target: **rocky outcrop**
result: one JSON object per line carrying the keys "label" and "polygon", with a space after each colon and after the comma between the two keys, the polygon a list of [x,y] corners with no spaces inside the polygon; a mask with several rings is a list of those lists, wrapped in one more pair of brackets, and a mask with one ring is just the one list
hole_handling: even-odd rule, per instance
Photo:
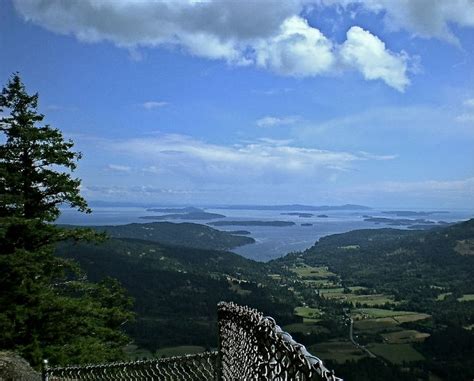
{"label": "rocky outcrop", "polygon": [[41,375],[32,368],[27,361],[15,353],[6,351],[0,351],[0,381],[41,381]]}

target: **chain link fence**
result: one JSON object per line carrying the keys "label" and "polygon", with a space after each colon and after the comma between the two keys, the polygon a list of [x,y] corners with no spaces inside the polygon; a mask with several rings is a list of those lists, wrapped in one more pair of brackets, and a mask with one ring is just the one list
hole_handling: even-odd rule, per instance
{"label": "chain link fence", "polygon": [[217,352],[205,352],[205,353],[158,359],[128,362],[121,362],[104,364],[81,366],[46,368],[44,379],[48,381],[74,381],[78,380],[103,381],[113,380],[116,381],[153,380],[176,381],[188,380],[193,381],[200,381],[215,380],[217,372]]}
{"label": "chain link fence", "polygon": [[81,366],[45,368],[43,381],[74,381],[85,380],[98,381],[115,380],[119,381],[132,380],[196,381],[207,380],[232,381],[248,380],[309,381],[343,381],[326,368],[320,359],[308,353],[304,346],[295,342],[289,334],[281,330],[272,317],[265,317],[257,310],[231,303],[220,302],[218,309],[219,350],[215,352],[207,352],[199,354],[150,360]]}
{"label": "chain link fence", "polygon": [[219,343],[219,379],[224,381],[245,380],[296,380],[300,381],[313,380],[342,381],[324,366],[320,359],[308,353],[304,346],[295,342],[289,334],[281,330],[272,317],[265,317],[256,310],[231,303],[220,303],[218,307]]}

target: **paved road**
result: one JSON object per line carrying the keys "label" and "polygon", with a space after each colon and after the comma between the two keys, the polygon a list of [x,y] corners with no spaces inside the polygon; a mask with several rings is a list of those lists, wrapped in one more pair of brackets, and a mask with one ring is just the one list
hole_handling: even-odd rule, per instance
{"label": "paved road", "polygon": [[363,346],[359,344],[354,340],[353,333],[353,320],[354,319],[350,318],[350,323],[349,336],[350,340],[353,344],[355,346],[359,349],[367,353],[368,356],[372,358],[376,358],[378,356],[376,356],[364,346]]}

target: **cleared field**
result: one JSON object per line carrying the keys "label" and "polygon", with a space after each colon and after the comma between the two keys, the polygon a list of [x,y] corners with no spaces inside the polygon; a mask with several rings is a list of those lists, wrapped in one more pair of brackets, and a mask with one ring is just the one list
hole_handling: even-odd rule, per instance
{"label": "cleared field", "polygon": [[449,292],[445,292],[447,293],[442,293],[438,295],[436,299],[439,301],[442,301],[446,299],[446,297],[450,296],[453,293]]}
{"label": "cleared field", "polygon": [[392,363],[397,364],[401,364],[404,362],[422,361],[425,358],[409,344],[388,344],[372,343],[367,346],[368,349],[376,355],[384,358]]}
{"label": "cleared field", "polygon": [[330,272],[326,266],[316,267],[306,265],[296,266],[289,269],[303,279],[307,278],[312,279],[323,279],[327,278],[331,276],[336,276],[336,273]]}
{"label": "cleared field", "polygon": [[327,328],[309,323],[308,324],[304,323],[293,323],[295,324],[290,324],[283,327],[283,330],[291,334],[292,333],[312,334],[315,333],[329,333],[329,330]]}
{"label": "cleared field", "polygon": [[458,301],[463,302],[474,301],[474,294],[466,294],[461,297],[457,299]]}
{"label": "cleared field", "polygon": [[176,346],[174,347],[170,347],[162,348],[156,351],[156,357],[162,357],[181,356],[187,354],[191,354],[200,353],[205,351],[205,348],[200,346]]}
{"label": "cleared field", "polygon": [[415,321],[427,319],[431,317],[431,315],[422,313],[414,313],[414,314],[398,316],[394,316],[393,319],[394,319],[400,323],[414,322]]}
{"label": "cleared field", "polygon": [[320,317],[321,315],[321,310],[317,309],[318,308],[304,307],[296,307],[294,311],[294,315],[302,317],[305,318],[316,319]]}
{"label": "cleared field", "polygon": [[390,310],[378,308],[361,308],[353,311],[353,316],[356,318],[376,318],[393,317],[397,317],[407,315],[425,315],[423,314],[419,314],[415,312],[407,311],[402,311]]}
{"label": "cleared field", "polygon": [[384,294],[377,294],[359,295],[350,293],[346,294],[342,292],[335,291],[336,289],[330,289],[328,290],[320,290],[320,293],[325,297],[329,299],[339,300],[344,301],[351,302],[354,306],[358,303],[363,304],[370,306],[380,306],[386,303],[396,303],[392,296]]}
{"label": "cleared field", "polygon": [[416,342],[424,341],[430,334],[421,332],[414,330],[404,330],[382,334],[383,338],[390,344],[400,344]]}
{"label": "cleared field", "polygon": [[393,327],[397,326],[399,324],[392,318],[380,318],[376,319],[372,319],[360,320],[354,322],[354,329],[361,331],[379,331],[387,329]]}
{"label": "cleared field", "polygon": [[324,342],[309,346],[308,349],[309,352],[316,355],[324,361],[328,361],[329,360],[341,363],[350,360],[356,361],[364,357],[366,357],[365,353],[360,350],[355,348],[353,344],[347,341],[334,341],[332,342]]}

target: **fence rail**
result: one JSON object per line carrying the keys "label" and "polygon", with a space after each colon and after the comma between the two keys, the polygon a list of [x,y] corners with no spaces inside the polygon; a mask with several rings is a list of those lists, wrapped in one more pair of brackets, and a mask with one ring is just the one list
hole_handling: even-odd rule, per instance
{"label": "fence rail", "polygon": [[248,380],[263,380],[330,381],[344,381],[326,368],[321,360],[307,352],[304,346],[295,342],[289,334],[281,330],[272,317],[265,317],[257,310],[231,303],[220,302],[218,308],[219,348],[217,352],[212,352],[160,359],[79,366],[45,368],[43,381],[76,381],[83,380],[98,381],[115,380],[119,381],[132,380],[198,381],[211,380],[225,381]]}

